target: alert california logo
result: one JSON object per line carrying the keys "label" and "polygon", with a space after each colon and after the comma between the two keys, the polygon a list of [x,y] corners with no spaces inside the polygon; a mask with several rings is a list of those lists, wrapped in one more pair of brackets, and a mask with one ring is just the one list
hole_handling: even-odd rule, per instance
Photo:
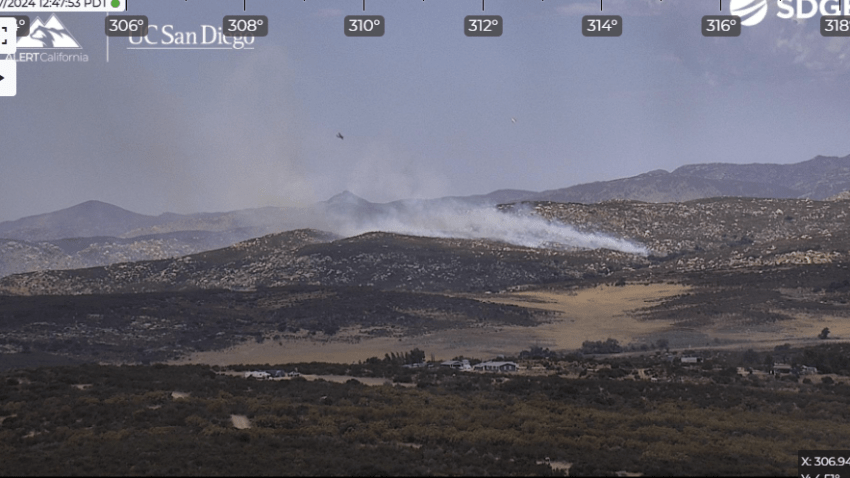
{"label": "alert california logo", "polygon": [[[47,63],[60,62],[64,63],[71,62],[89,62],[89,57],[81,51],[82,47],[73,35],[55,14],[52,14],[45,23],[39,16],[31,23],[29,35],[17,39],[17,62],[40,62]],[[74,52],[67,52],[61,50],[78,50]]]}

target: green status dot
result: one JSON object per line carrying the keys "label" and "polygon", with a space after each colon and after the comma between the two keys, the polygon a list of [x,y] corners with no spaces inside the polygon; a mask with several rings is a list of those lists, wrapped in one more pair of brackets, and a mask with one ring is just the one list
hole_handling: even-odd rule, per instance
{"label": "green status dot", "polygon": [[111,4],[113,8],[117,8],[120,7],[121,3],[120,0],[112,0]]}

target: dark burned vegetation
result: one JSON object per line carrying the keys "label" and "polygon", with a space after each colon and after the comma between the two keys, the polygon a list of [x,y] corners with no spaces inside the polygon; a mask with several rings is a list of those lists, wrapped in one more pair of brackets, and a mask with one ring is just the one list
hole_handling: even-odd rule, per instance
{"label": "dark burned vegetation", "polygon": [[[796,314],[824,314],[850,317],[850,287],[845,287],[844,282],[850,278],[850,270],[846,263],[834,263],[760,268],[756,270],[712,270],[675,274],[678,281],[693,287],[689,293],[664,300],[659,304],[642,309],[639,315],[648,320],[672,320],[680,326],[703,327],[726,321],[734,321],[743,325],[781,324]],[[648,274],[641,271],[634,276],[647,278]]]}
{"label": "dark burned vegetation", "polygon": [[[793,475],[798,449],[830,449],[850,440],[850,389],[843,376],[830,384],[803,384],[772,380],[757,381],[733,372],[742,355],[716,356],[714,366],[697,368],[696,374],[712,372],[718,383],[660,383],[622,378],[651,358],[592,362],[598,372],[585,379],[507,374],[458,373],[443,369],[406,370],[416,387],[366,386],[353,377],[346,384],[296,379],[262,381],[218,373],[218,369],[201,366],[110,366],[88,365],[8,371],[0,374],[0,456],[5,474],[155,474],[468,475],[557,474],[547,463],[571,463],[570,475],[598,475],[626,471],[655,475]],[[398,365],[378,372],[377,362],[358,365],[298,364],[304,371],[361,375],[403,371]],[[579,362],[550,356],[546,362],[555,368],[576,366]],[[235,429],[231,415],[247,416],[251,428]]]}
{"label": "dark burned vegetation", "polygon": [[[837,449],[850,438],[850,345],[834,343],[840,327],[823,334],[822,347],[730,352],[707,348],[687,357],[675,348],[708,342],[707,328],[726,323],[778,332],[799,315],[845,317],[850,312],[848,203],[724,198],[675,204],[615,202],[592,205],[536,203],[537,213],[587,231],[604,232],[646,243],[656,253],[645,257],[607,251],[535,250],[486,241],[417,238],[377,232],[339,241],[316,231],[292,231],[193,256],[73,271],[45,272],[2,278],[0,288],[10,295],[0,297],[0,474],[414,474],[548,474],[558,471],[545,461],[571,463],[570,475],[600,475],[625,471],[656,475],[794,474],[799,449]],[[354,379],[344,384],[299,379],[263,381],[223,374],[206,366],[79,366],[21,369],[58,362],[159,362],[197,351],[221,349],[243,341],[261,341],[291,334],[326,338],[353,326],[364,336],[411,335],[484,323],[531,326],[546,318],[543,312],[446,295],[464,291],[497,292],[550,283],[566,287],[604,283],[623,286],[662,281],[689,284],[690,292],[655,302],[639,312],[645,320],[668,320],[691,336],[653,335],[650,355],[638,356],[632,345],[590,336],[582,351],[597,358],[534,347],[520,354],[522,371],[503,376],[432,368],[403,368],[397,355],[353,365],[314,363],[276,366],[305,373],[385,378],[411,387],[367,386]],[[246,415],[252,428],[235,429],[230,415]],[[232,370],[251,371],[258,367],[243,365]]]}
{"label": "dark burned vegetation", "polygon": [[395,332],[413,335],[429,331],[469,326],[481,322],[494,324],[531,326],[538,322],[535,314],[523,308],[442,295],[395,291],[383,291],[361,287],[337,287],[293,286],[278,288],[263,288],[250,292],[207,290],[129,294],[24,297],[0,295],[0,352],[0,370],[13,352],[16,364],[27,363],[23,355],[34,352],[32,365],[44,363],[42,354],[68,356],[83,360],[137,362],[161,361],[196,351],[221,349],[245,340],[261,340],[281,333],[305,331],[332,335],[346,327],[362,327],[371,335],[389,334]]}
{"label": "dark burned vegetation", "polygon": [[263,237],[218,250],[172,259],[118,264],[87,269],[36,272],[0,278],[0,294],[21,295],[54,295],[223,289],[240,290],[291,285],[319,285],[331,287],[366,286],[380,289],[437,292],[473,292],[498,291],[521,285],[552,283],[602,275],[627,267],[634,268],[645,267],[649,262],[642,256],[606,250],[565,251],[524,247],[486,240],[428,238],[386,233],[368,233],[356,237],[332,241],[327,234],[308,230],[298,230]]}

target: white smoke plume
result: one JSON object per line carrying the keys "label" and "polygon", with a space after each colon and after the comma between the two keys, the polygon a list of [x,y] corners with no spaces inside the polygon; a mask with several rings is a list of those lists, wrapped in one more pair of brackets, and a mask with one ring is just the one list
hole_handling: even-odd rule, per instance
{"label": "white smoke plume", "polygon": [[491,206],[478,206],[467,203],[443,200],[439,202],[408,202],[375,208],[364,214],[359,214],[350,208],[345,214],[331,213],[332,227],[337,234],[351,236],[378,231],[428,237],[473,239],[488,239],[532,248],[579,249],[593,249],[604,248],[633,254],[648,255],[648,250],[642,245],[603,234],[582,232],[562,223],[551,221],[527,211],[502,212]]}

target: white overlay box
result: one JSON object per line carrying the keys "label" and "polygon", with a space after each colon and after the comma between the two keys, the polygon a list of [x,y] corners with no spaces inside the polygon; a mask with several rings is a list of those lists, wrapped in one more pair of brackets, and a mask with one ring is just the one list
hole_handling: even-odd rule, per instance
{"label": "white overlay box", "polygon": [[17,20],[13,17],[0,17],[0,55],[13,55],[16,53],[17,31]]}
{"label": "white overlay box", "polygon": [[16,71],[17,61],[0,59],[0,78],[0,97],[7,96],[16,96]]}

